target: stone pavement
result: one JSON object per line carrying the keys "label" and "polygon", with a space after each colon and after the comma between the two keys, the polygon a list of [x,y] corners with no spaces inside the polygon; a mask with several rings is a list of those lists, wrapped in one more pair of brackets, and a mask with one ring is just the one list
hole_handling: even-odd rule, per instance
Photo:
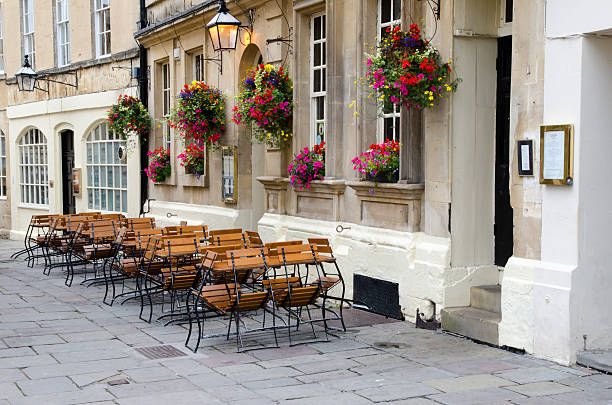
{"label": "stone pavement", "polygon": [[[157,323],[148,324],[138,319],[138,305],[134,302],[109,307],[101,303],[103,289],[98,286],[87,288],[76,283],[70,288],[64,286],[61,271],[53,270],[50,277],[41,275],[41,265],[28,269],[23,262],[8,261],[8,255],[21,245],[15,242],[0,240],[0,404],[162,404],[187,403],[210,404],[310,404],[325,405],[387,403],[420,405],[431,404],[548,404],[612,404],[612,376],[577,367],[570,368],[474,343],[468,340],[436,332],[415,329],[413,324],[401,322],[354,328],[326,342],[237,353],[234,344],[221,338],[208,339],[195,355],[183,347],[186,330],[180,326],[163,326]],[[187,354],[180,357],[154,360],[146,359],[135,348],[170,344]]]}

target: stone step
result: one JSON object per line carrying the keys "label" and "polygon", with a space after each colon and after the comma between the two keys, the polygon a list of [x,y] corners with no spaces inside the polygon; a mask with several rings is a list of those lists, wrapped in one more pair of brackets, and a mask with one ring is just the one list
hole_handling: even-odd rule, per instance
{"label": "stone step", "polygon": [[482,286],[475,286],[470,288],[470,306],[474,308],[480,309],[497,313],[501,313],[501,285],[484,285]]}
{"label": "stone step", "polygon": [[498,334],[498,325],[501,320],[501,314],[476,308],[468,307],[452,307],[442,309],[441,314],[441,324],[443,330],[495,345],[499,345]]}

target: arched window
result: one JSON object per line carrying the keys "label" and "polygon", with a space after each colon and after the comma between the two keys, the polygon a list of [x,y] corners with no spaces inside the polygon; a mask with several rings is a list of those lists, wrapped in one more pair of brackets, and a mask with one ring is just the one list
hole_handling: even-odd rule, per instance
{"label": "arched window", "polygon": [[47,140],[43,133],[36,129],[29,129],[21,138],[18,145],[19,187],[20,185],[20,200],[23,204],[43,206],[48,206],[48,173]]}
{"label": "arched window", "polygon": [[0,129],[0,198],[7,198],[7,190],[6,169],[6,140],[5,135]]}
{"label": "arched window", "polygon": [[87,154],[87,184],[88,208],[103,211],[127,212],[127,167],[124,156],[123,161],[119,156],[119,149],[123,141],[110,130],[106,123],[101,123],[91,130],[86,140]]}

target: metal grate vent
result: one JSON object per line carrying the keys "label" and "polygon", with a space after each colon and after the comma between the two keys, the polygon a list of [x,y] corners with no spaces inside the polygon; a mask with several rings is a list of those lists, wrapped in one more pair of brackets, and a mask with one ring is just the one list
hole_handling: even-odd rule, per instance
{"label": "metal grate vent", "polygon": [[355,303],[367,306],[369,311],[396,319],[404,320],[399,303],[399,284],[358,274],[354,274],[354,279],[353,283],[354,287],[353,295]]}
{"label": "metal grate vent", "polygon": [[149,359],[156,359],[171,358],[175,357],[188,356],[183,352],[170,345],[163,345],[161,346],[157,346],[137,348],[135,350]]}

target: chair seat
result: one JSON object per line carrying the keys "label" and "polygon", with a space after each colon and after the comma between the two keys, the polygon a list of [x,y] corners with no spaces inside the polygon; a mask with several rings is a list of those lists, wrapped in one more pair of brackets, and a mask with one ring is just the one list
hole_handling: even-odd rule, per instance
{"label": "chair seat", "polygon": [[329,290],[331,288],[340,281],[340,277],[335,277],[323,276],[318,279],[315,283],[315,284],[320,282],[323,289],[325,291]]}

